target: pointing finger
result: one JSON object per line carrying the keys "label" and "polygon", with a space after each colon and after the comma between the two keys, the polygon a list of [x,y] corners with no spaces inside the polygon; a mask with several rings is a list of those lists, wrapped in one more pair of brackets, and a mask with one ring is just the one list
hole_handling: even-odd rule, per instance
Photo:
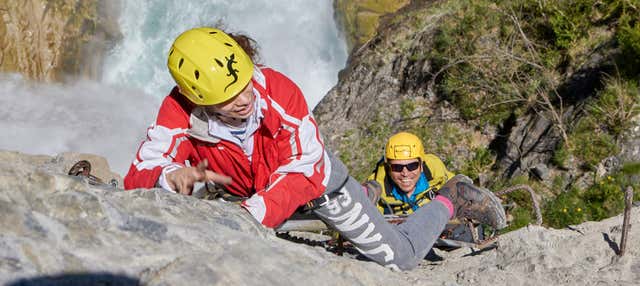
{"label": "pointing finger", "polygon": [[231,183],[232,181],[231,177],[226,176],[207,170],[206,173],[206,179],[207,181],[211,181],[215,183],[226,185]]}

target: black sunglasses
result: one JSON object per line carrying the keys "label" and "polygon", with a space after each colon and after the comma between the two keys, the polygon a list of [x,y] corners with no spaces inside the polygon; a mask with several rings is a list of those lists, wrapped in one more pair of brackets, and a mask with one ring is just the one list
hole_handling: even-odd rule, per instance
{"label": "black sunglasses", "polygon": [[420,164],[420,161],[415,161],[417,162],[414,162],[406,164],[389,164],[390,168],[393,172],[402,172],[402,170],[406,167],[408,171],[413,171],[419,168]]}

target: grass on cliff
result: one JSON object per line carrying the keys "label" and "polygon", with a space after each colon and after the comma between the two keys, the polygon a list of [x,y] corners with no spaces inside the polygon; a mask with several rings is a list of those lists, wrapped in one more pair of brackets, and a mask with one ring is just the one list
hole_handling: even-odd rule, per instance
{"label": "grass on cliff", "polygon": [[[442,8],[451,11],[442,19],[435,41],[435,49],[429,58],[439,76],[436,86],[438,93],[458,108],[462,117],[479,128],[486,124],[501,126],[507,118],[534,111],[550,120],[562,138],[562,143],[558,146],[551,162],[563,168],[568,158],[576,158],[584,171],[591,171],[605,158],[618,154],[620,150],[618,142],[622,133],[634,124],[631,119],[640,113],[640,101],[637,80],[640,69],[640,0],[615,0],[593,1],[582,0],[536,1],[532,0],[498,1],[445,1]],[[586,190],[571,190],[546,198],[544,216],[549,225],[557,227],[586,220],[598,220],[620,211],[620,185],[600,180]],[[573,71],[588,63],[593,54],[607,46],[612,46],[620,51],[612,61],[617,68],[616,74],[605,77],[593,95],[560,94],[559,87]],[[486,170],[491,159],[486,150],[477,149],[474,157],[460,170],[474,175],[474,170]],[[583,98],[585,102],[577,120],[569,120],[563,116],[569,101]],[[531,222],[531,209],[522,208],[515,213],[516,225]],[[509,196],[509,200],[523,206],[527,204],[525,198],[518,194]],[[493,181],[494,189],[502,185],[514,185],[516,178],[508,182]]]}
{"label": "grass on cliff", "polygon": [[486,123],[500,124],[513,114],[517,116],[531,110],[544,115],[564,134],[564,139],[568,140],[568,123],[561,117],[566,104],[558,91],[558,87],[572,69],[586,63],[593,52],[608,42],[614,42],[623,51],[617,62],[621,69],[619,75],[620,79],[636,79],[639,70],[640,46],[640,0],[619,0],[597,1],[578,0],[548,1],[520,0],[516,1],[485,1],[449,1],[445,2],[450,11],[441,24],[435,42],[435,50],[430,57],[435,69],[442,75],[437,86],[440,93],[457,107],[465,119],[477,121],[479,126]]}
{"label": "grass on cliff", "polygon": [[[542,183],[523,176],[516,177],[507,182],[503,181],[496,181],[490,188],[496,190],[501,190],[511,186],[522,184],[528,185],[535,190],[544,190],[543,193],[550,193],[554,195],[542,195],[540,203],[543,225],[548,227],[559,228],[564,228],[570,225],[575,225],[587,221],[599,221],[620,214],[624,209],[624,190],[630,185],[634,191],[634,201],[640,200],[640,183],[639,179],[640,169],[640,164],[635,164],[635,169],[632,173],[622,170],[597,180],[592,185],[585,189],[574,187],[565,190],[563,185],[565,178],[556,177],[551,186],[547,186]],[[508,227],[500,232],[508,232],[535,223],[535,214],[529,193],[524,191],[516,191],[503,196],[503,203],[508,206],[507,210],[512,218]]]}
{"label": "grass on cliff", "polygon": [[374,169],[377,161],[384,155],[384,148],[386,141],[392,134],[390,125],[385,119],[384,115],[378,114],[375,119],[368,123],[359,130],[351,130],[345,133],[341,146],[345,146],[339,149],[339,156],[342,162],[347,166],[350,171],[350,175],[359,181],[364,182]]}
{"label": "grass on cliff", "polygon": [[581,223],[585,221],[599,221],[620,214],[624,209],[624,190],[630,185],[634,191],[634,201],[640,200],[640,184],[638,180],[640,165],[635,164],[633,173],[629,173],[623,169],[596,181],[596,182],[585,190],[575,188],[559,193],[556,197],[548,198],[545,202],[543,212],[543,216],[545,221],[545,225],[556,228],[563,228],[569,225],[573,225]]}
{"label": "grass on cliff", "polygon": [[[432,64],[437,94],[454,105],[464,120],[479,130],[488,125],[501,126],[509,118],[532,112],[542,115],[551,122],[562,139],[554,153],[551,163],[563,170],[576,160],[581,170],[590,174],[603,159],[619,154],[621,135],[633,125],[631,119],[640,115],[640,95],[638,85],[640,70],[640,0],[604,0],[598,1],[576,0],[542,1],[532,0],[496,1],[480,0],[476,1],[444,1],[433,8],[434,13],[446,12],[439,20],[434,49],[410,56],[412,60],[426,60]],[[489,173],[488,187],[496,191],[517,184],[530,184],[543,198],[543,220],[547,226],[562,227],[588,220],[599,220],[620,212],[622,188],[624,184],[634,185],[636,201],[640,197],[638,185],[630,180],[628,175],[618,172],[601,179],[594,179],[586,189],[579,189],[566,183],[571,180],[562,175],[556,176],[551,187],[524,177],[505,180],[491,175],[496,156],[487,146],[470,147],[469,155],[456,152],[456,145],[471,146],[469,134],[450,122],[433,121],[430,114],[422,114],[420,104],[408,99],[399,104],[400,120],[391,123],[384,113],[347,136],[350,140],[341,151],[341,157],[358,180],[364,180],[382,155],[386,138],[400,130],[416,133],[432,153],[438,154],[452,171],[466,174],[475,179]],[[604,49],[612,49],[615,74],[604,76],[592,94],[567,94],[559,88],[575,70],[592,63],[592,57]],[[514,219],[509,229],[515,229],[535,221],[528,194],[518,192],[506,196],[506,202],[516,205],[511,214]],[[577,100],[582,102],[576,118],[565,118],[566,108]],[[428,25],[418,21],[415,25]]]}

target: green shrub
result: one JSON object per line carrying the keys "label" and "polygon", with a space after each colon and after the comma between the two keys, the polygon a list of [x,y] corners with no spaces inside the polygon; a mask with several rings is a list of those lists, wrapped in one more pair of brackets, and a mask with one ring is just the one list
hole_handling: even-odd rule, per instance
{"label": "green shrub", "polygon": [[626,80],[619,78],[607,78],[605,81],[605,86],[603,90],[598,93],[596,99],[588,104],[587,110],[593,121],[598,123],[599,126],[616,138],[620,136],[625,131],[632,127],[634,123],[632,119],[640,113],[640,91],[635,80]]}
{"label": "green shrub", "polygon": [[640,201],[640,162],[631,162],[625,164],[620,171],[623,175],[621,185],[626,186],[631,186],[634,191],[633,201]]}
{"label": "green shrub", "polygon": [[622,53],[617,60],[617,64],[624,76],[628,78],[634,78],[640,71],[640,0],[605,0],[602,6],[605,7],[604,18],[608,24],[610,22],[615,29],[615,38],[619,46]]}
{"label": "green shrub", "polygon": [[621,151],[617,143],[619,137],[633,126],[633,118],[640,114],[640,95],[638,87],[634,81],[617,78],[606,78],[604,88],[586,104],[584,117],[580,118],[569,138],[572,147],[568,150],[562,149],[556,150],[554,157],[554,163],[561,159],[567,150],[583,162],[586,169],[592,170],[600,162],[607,157],[615,155]]}
{"label": "green shrub", "polygon": [[[515,230],[535,222],[535,214],[531,197],[528,191],[521,189],[522,190],[517,190],[502,196],[503,204],[510,207],[507,208],[507,212],[512,216],[512,220],[507,227],[500,232],[504,233]],[[498,191],[505,189],[510,186],[521,185],[528,185],[535,189],[536,184],[532,182],[525,176],[517,176],[508,181],[499,180],[494,182],[494,184],[489,188]]]}
{"label": "green shrub", "polygon": [[551,159],[551,163],[556,166],[562,168],[567,168],[566,164],[568,159],[570,155],[570,151],[568,150],[564,144],[560,144],[554,151],[553,155]]}
{"label": "green shrub", "polygon": [[414,111],[416,108],[415,103],[413,99],[405,99],[401,102],[400,107],[400,113],[402,117],[406,119],[411,116]]}
{"label": "green shrub", "polygon": [[519,229],[535,222],[534,215],[530,214],[532,213],[526,209],[522,208],[515,208],[509,213],[513,218],[509,225],[505,229],[501,230],[501,233],[504,233]]}
{"label": "green shrub", "polygon": [[633,26],[627,22],[624,23],[617,34],[617,39],[622,51],[618,64],[625,73],[632,76],[640,72],[640,21],[636,21]]}
{"label": "green shrub", "polygon": [[587,206],[589,215],[588,219],[598,221],[621,213],[624,208],[624,194],[622,190],[621,185],[617,182],[619,178],[612,176],[608,176],[590,187],[584,194],[584,200]]}
{"label": "green shrub", "polygon": [[425,152],[434,154],[440,158],[448,169],[455,173],[461,172],[464,167],[472,158],[475,155],[470,152],[461,152],[461,149],[470,148],[474,145],[473,133],[460,127],[459,123],[448,121],[435,121],[424,122],[409,130],[422,139],[424,144]]}
{"label": "green shrub", "polygon": [[466,165],[461,169],[461,172],[469,177],[474,180],[478,179],[479,174],[488,171],[495,161],[496,155],[489,149],[482,147],[473,150],[474,155],[472,159],[468,161]]}
{"label": "green shrub", "polygon": [[[543,209],[543,220],[546,225],[556,228],[563,228],[569,225],[578,224],[588,220],[591,221],[597,221],[611,217],[620,214],[624,209],[624,194],[623,189],[630,185],[636,190],[640,189],[637,180],[624,170],[605,177],[583,191],[573,188],[569,191],[560,193],[557,197],[546,200]],[[634,192],[634,200],[640,198]]]}
{"label": "green shrub", "polygon": [[563,49],[568,49],[579,38],[587,36],[588,29],[592,26],[590,19],[593,12],[594,4],[592,0],[571,0],[567,1],[557,1],[549,2],[558,5],[552,8],[554,12],[551,16],[549,21],[555,34],[555,42],[557,47]]}
{"label": "green shrub", "polygon": [[500,94],[493,94],[484,87],[486,81],[491,79],[494,75],[491,71],[495,62],[486,57],[482,58],[484,50],[492,50],[485,45],[497,41],[495,33],[500,30],[502,20],[490,1],[461,1],[456,3],[457,7],[451,7],[452,12],[444,17],[434,40],[434,49],[430,60],[435,70],[442,70],[443,73],[437,86],[438,91],[457,107],[463,119],[475,119],[484,114],[492,118],[481,118],[486,122],[497,123],[510,115],[510,106],[497,105],[490,112],[486,112],[487,106],[501,99]]}
{"label": "green shrub", "polygon": [[637,56],[640,56],[640,22],[637,18],[635,19],[628,15],[626,15],[620,19],[620,25],[616,37],[620,46],[624,52],[630,55],[635,55],[635,58],[630,57],[629,59],[636,60],[637,62]]}
{"label": "green shrub", "polygon": [[586,206],[577,189],[572,189],[566,192],[563,192],[554,198],[545,201],[543,211],[543,221],[545,225],[556,228],[563,228],[568,225],[572,225],[582,223],[585,219],[587,217],[585,213]]}
{"label": "green shrub", "polygon": [[571,153],[575,155],[583,164],[583,167],[588,170],[594,170],[595,166],[607,157],[617,154],[619,152],[619,148],[615,143],[614,137],[600,128],[599,122],[595,121],[595,118],[587,116],[581,119],[578,123],[576,129],[569,137],[569,139],[572,144]]}
{"label": "green shrub", "polygon": [[[435,48],[432,54],[431,62],[435,70],[443,71],[437,86],[439,93],[456,106],[465,120],[478,120],[478,125],[489,124],[500,124],[513,114],[518,115],[532,108],[538,111],[553,111],[562,108],[556,97],[555,87],[560,76],[556,68],[563,60],[562,51],[577,39],[586,35],[587,20],[581,20],[582,13],[589,12],[589,1],[560,1],[542,2],[530,0],[518,1],[463,1],[455,11],[443,19],[435,39]],[[541,27],[550,32],[537,33]]]}
{"label": "green shrub", "polygon": [[341,144],[340,154],[340,158],[350,171],[350,175],[361,182],[365,180],[374,168],[376,163],[384,153],[384,147],[388,138],[392,135],[391,126],[384,115],[378,114],[374,119],[356,130],[351,130],[345,133],[344,140],[345,143]]}

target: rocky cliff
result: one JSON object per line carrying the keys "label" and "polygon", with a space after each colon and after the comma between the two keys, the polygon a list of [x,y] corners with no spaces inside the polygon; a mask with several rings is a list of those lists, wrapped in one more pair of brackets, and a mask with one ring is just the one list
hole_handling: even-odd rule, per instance
{"label": "rocky cliff", "polygon": [[[182,285],[293,285],[301,283],[308,285],[381,285],[395,282],[399,276],[376,265],[336,256],[322,249],[294,244],[278,238],[269,230],[262,227],[236,204],[204,200],[173,194],[159,189],[127,191],[106,186],[98,187],[92,186],[78,177],[66,176],[66,169],[71,160],[78,157],[73,154],[56,157],[38,156],[2,151],[0,155],[0,270],[0,285],[121,285]],[[375,275],[380,271],[385,271],[385,275]],[[103,169],[101,174],[109,174]]]}
{"label": "rocky cliff", "polygon": [[[629,243],[625,257],[616,256],[621,234],[621,217],[574,226],[569,230],[555,230],[532,226],[501,236],[495,248],[483,251],[464,249],[448,252],[436,250],[436,255],[413,271],[393,272],[374,263],[335,255],[321,247],[295,243],[276,237],[272,230],[263,228],[236,204],[217,201],[209,201],[171,193],[158,189],[125,191],[109,186],[91,186],[83,178],[66,175],[66,168],[78,157],[98,162],[100,158],[66,154],[55,157],[39,156],[0,151],[0,285],[299,285],[387,285],[400,284],[423,285],[577,285],[635,285],[640,277],[640,249],[636,246],[640,233],[640,207],[633,208]],[[108,166],[96,164],[96,174],[109,177]]]}
{"label": "rocky cliff", "polygon": [[[599,5],[587,0],[572,4],[562,1],[538,5],[539,1],[413,1],[399,10],[382,18],[374,37],[352,54],[336,85],[313,110],[328,147],[339,155],[357,179],[364,180],[381,157],[386,139],[397,131],[410,131],[422,138],[427,151],[441,157],[451,171],[468,174],[479,184],[495,190],[522,183],[529,184],[546,200],[553,201],[556,195],[567,192],[572,198],[558,204],[577,209],[577,202],[594,205],[610,199],[619,205],[605,212],[611,215],[619,213],[622,194],[612,182],[629,184],[638,189],[638,181],[619,171],[626,164],[640,161],[640,93],[638,87],[639,70],[636,63],[640,50],[635,43],[640,40],[640,23],[636,6],[617,1],[614,6]],[[590,219],[603,219],[602,212],[594,211],[579,217]],[[608,195],[599,187],[609,183],[612,190]],[[507,200],[523,205],[522,197]],[[555,210],[544,210],[545,216]]]}
{"label": "rocky cliff", "polygon": [[[501,9],[506,1],[415,1],[380,19],[373,37],[353,53],[337,85],[315,110],[328,146],[338,152],[360,180],[381,156],[385,138],[398,130],[411,130],[421,136],[430,151],[442,157],[451,169],[474,176],[480,184],[497,188],[518,183],[522,176],[542,195],[558,195],[559,199],[547,201],[546,218],[554,219],[561,229],[532,226],[516,218],[515,231],[501,235],[496,248],[485,250],[461,249],[450,252],[439,251],[413,271],[397,273],[352,257],[339,257],[321,247],[296,244],[276,237],[272,231],[259,226],[237,205],[176,195],[158,189],[126,191],[110,186],[91,186],[83,179],[66,175],[71,163],[88,158],[94,165],[93,174],[107,181],[122,179],[109,170],[104,159],[84,154],[64,154],[54,157],[0,151],[0,285],[174,285],[178,284],[253,285],[309,284],[314,285],[382,285],[399,284],[426,285],[557,285],[635,285],[640,277],[638,240],[640,212],[638,207],[631,209],[632,227],[626,255],[618,258],[621,230],[620,185],[638,185],[630,176],[618,172],[623,163],[640,159],[640,126],[637,114],[637,87],[624,76],[611,77],[618,65],[622,74],[630,74],[618,59],[625,53],[624,39],[633,39],[634,21],[629,35],[615,30],[624,11],[637,11],[632,7],[601,13],[604,6],[591,2],[596,9],[586,19],[595,23],[598,29],[581,31],[581,25],[568,25],[559,17],[539,21],[531,13],[525,22]],[[94,76],[97,70],[83,71],[85,57],[92,41],[106,41],[118,34],[100,19],[102,1],[0,1],[2,52],[2,70],[20,72],[35,79],[54,80],[65,74]],[[362,1],[362,19],[379,19],[377,1]],[[528,34],[532,29],[518,30],[518,24],[536,24],[543,35]],[[549,50],[527,50],[532,47],[547,47],[541,37],[553,33]],[[527,97],[525,90],[535,95],[552,94],[548,103],[538,96]],[[576,224],[596,216],[604,221]],[[524,205],[516,196],[512,205]],[[529,36],[538,42],[528,46]],[[570,190],[580,186],[577,196]],[[555,15],[546,9],[542,16]]]}
{"label": "rocky cliff", "polygon": [[46,81],[61,81],[67,76],[78,76],[95,79],[99,78],[103,55],[114,39],[118,37],[119,29],[113,16],[115,1],[85,1],[71,0],[57,1],[27,0],[23,1],[4,0],[0,2],[0,42],[2,43],[0,51],[0,71],[20,73],[28,78]]}
{"label": "rocky cliff", "polygon": [[404,0],[400,1],[394,0],[360,0],[352,1],[336,0],[334,2],[335,18],[344,32],[347,44],[349,50],[357,49],[372,38],[376,33],[379,26],[380,18],[387,14],[395,12],[410,2],[409,0]]}
{"label": "rocky cliff", "polygon": [[[454,167],[461,167],[463,161],[470,158],[469,149],[474,146],[487,145],[494,138],[495,130],[476,130],[460,118],[458,110],[436,95],[433,88],[436,71],[425,57],[419,58],[415,57],[433,49],[435,35],[439,28],[438,24],[449,12],[443,9],[435,10],[437,5],[415,0],[419,3],[413,3],[395,13],[395,18],[390,17],[381,25],[376,36],[369,41],[367,45],[354,52],[351,56],[346,68],[341,72],[338,84],[322,100],[314,111],[329,147],[340,154],[342,158],[362,180],[363,170],[373,166],[372,161],[379,159],[386,138],[395,132],[417,124],[426,130],[420,134],[429,150],[453,158]],[[435,142],[438,140],[446,141],[445,144]],[[436,149],[441,146],[447,150]]]}

